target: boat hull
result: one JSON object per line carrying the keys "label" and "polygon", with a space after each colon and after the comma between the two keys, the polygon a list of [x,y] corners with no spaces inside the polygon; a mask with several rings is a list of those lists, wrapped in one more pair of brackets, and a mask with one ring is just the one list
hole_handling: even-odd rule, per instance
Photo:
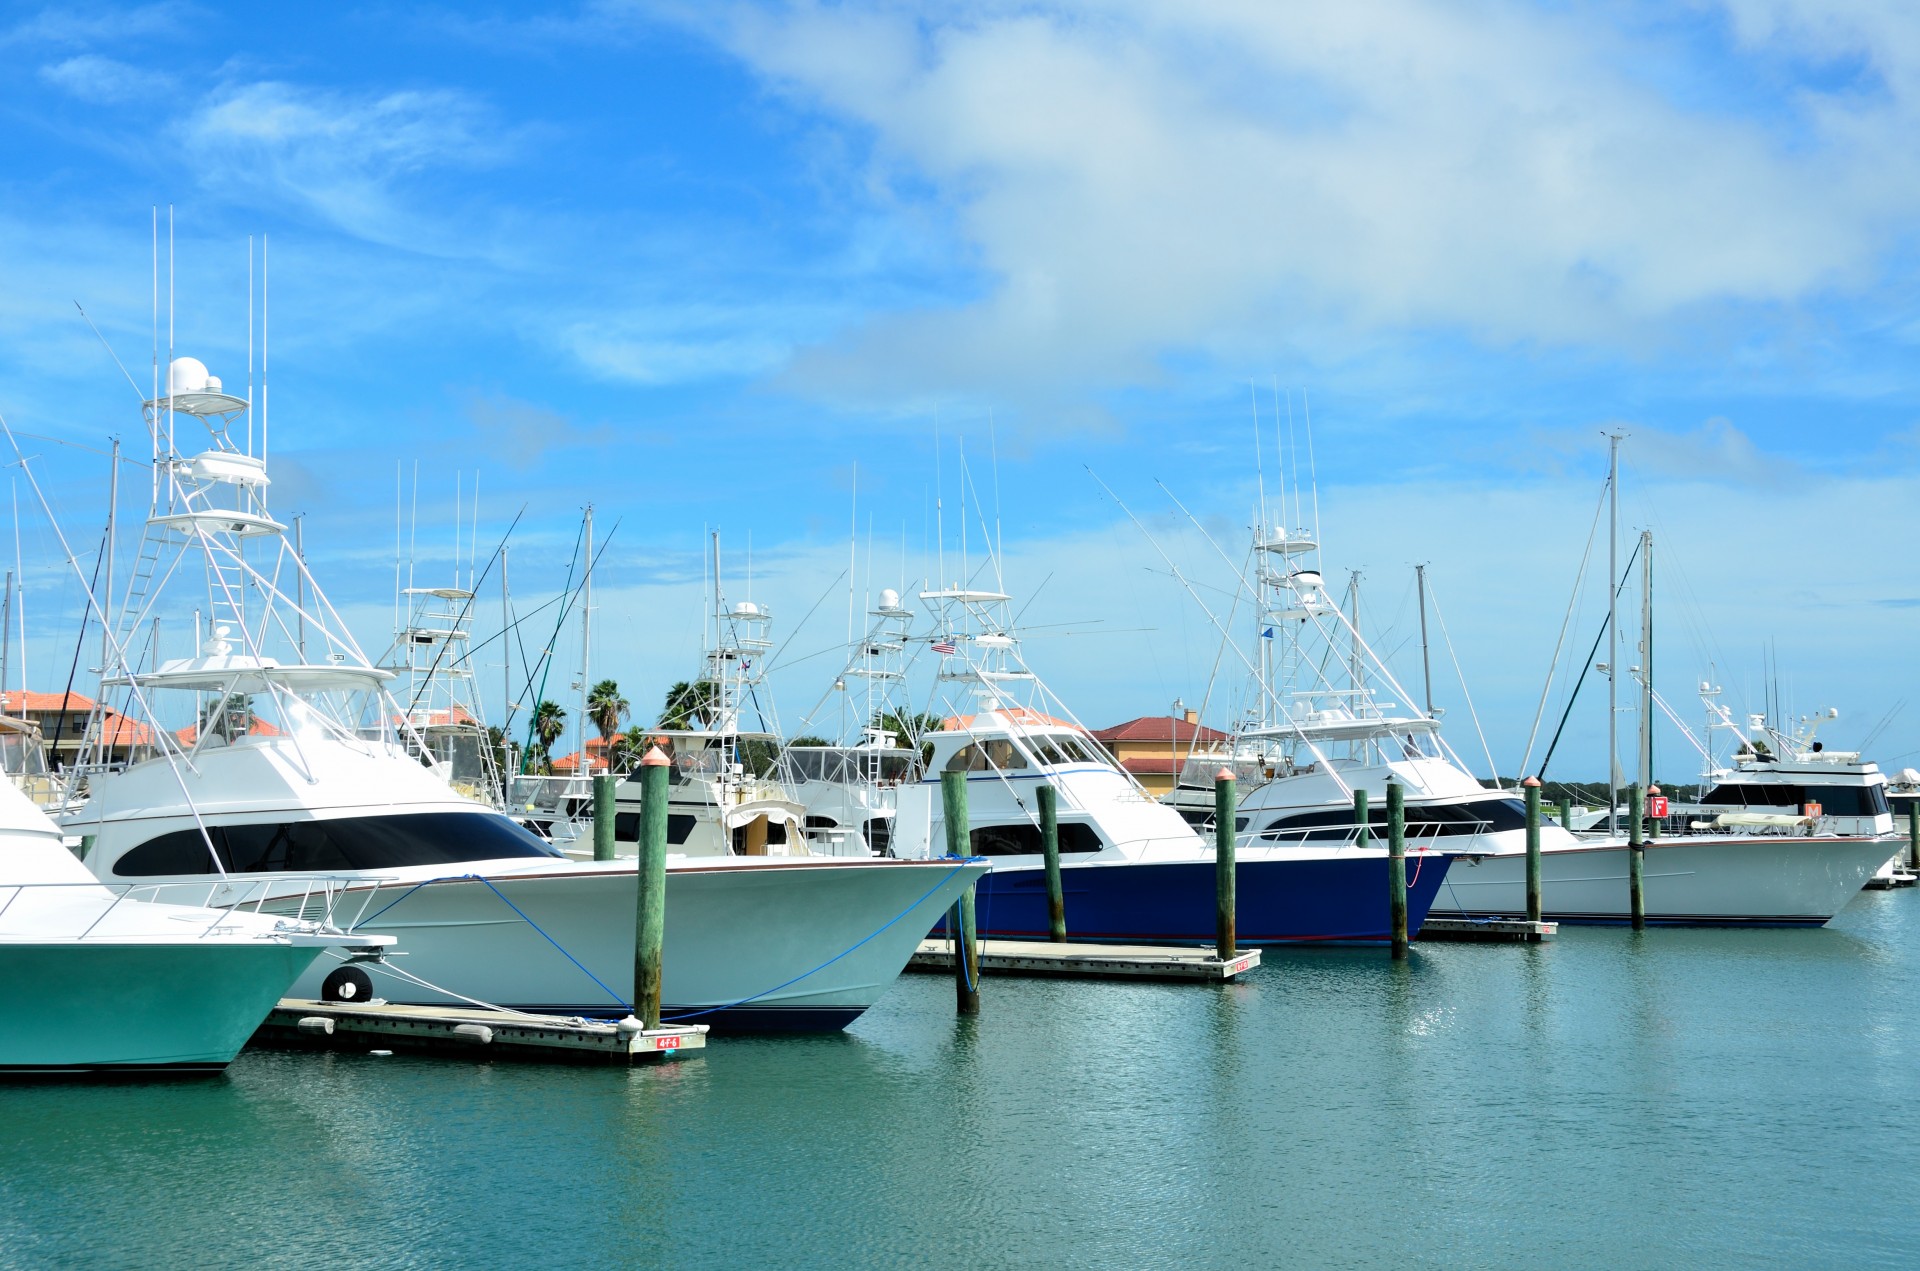
{"label": "boat hull", "polygon": [[[1875,839],[1758,836],[1714,838],[1663,838],[1647,843],[1643,880],[1647,921],[1652,924],[1702,926],[1822,926],[1856,895],[1897,845]],[[1567,923],[1619,923],[1631,920],[1629,848],[1617,843],[1542,852],[1543,917]],[[1459,860],[1431,908],[1434,915],[1519,917],[1525,914],[1525,855],[1505,854]]]}
{"label": "boat hull", "polygon": [[322,950],[267,941],[238,943],[92,940],[36,943],[0,941],[0,1074],[15,1076],[110,1074],[163,1076],[217,1073],[225,1068],[296,979]]}
{"label": "boat hull", "polygon": [[[1236,880],[1236,940],[1247,947],[1298,944],[1372,945],[1391,939],[1387,857],[1382,853],[1313,857],[1278,854],[1262,859],[1239,859]],[[1212,946],[1215,942],[1217,914],[1214,861],[1204,860],[1063,864],[1061,874],[1068,935],[1074,941]],[[981,936],[1003,939],[1046,939],[1050,929],[1043,867],[996,865],[978,886],[975,921]],[[1417,931],[1444,882],[1452,856],[1421,853],[1407,860],[1409,930]]]}
{"label": "boat hull", "polygon": [[[826,1031],[844,1028],[874,1003],[904,968],[928,926],[985,866],[953,861],[758,862],[679,867],[668,870],[663,958],[663,1020],[707,1023],[718,1031]],[[424,1005],[452,1004],[465,997],[531,1012],[617,1018],[629,1014],[634,980],[636,877],[631,861],[594,867],[441,880],[412,887],[385,887],[352,930],[396,936],[392,965],[435,987],[417,985],[374,964],[367,966],[376,993],[388,1001]],[[331,960],[315,966],[296,986],[296,994],[316,997]]]}

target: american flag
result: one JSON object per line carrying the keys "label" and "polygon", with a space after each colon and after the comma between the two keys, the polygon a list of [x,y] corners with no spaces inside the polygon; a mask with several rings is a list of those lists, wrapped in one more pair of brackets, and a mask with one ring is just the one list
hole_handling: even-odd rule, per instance
{"label": "american flag", "polygon": [[956,647],[952,642],[943,640],[932,644],[931,647],[933,652],[944,655],[950,655],[956,653]]}

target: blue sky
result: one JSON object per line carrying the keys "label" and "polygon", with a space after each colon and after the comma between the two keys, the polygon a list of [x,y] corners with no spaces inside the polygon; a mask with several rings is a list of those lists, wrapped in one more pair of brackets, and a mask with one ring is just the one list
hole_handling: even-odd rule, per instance
{"label": "blue sky", "polygon": [[[1772,641],[1800,708],[1839,705],[1835,741],[1857,740],[1906,695],[1920,581],[1913,559],[1920,452],[1914,229],[1920,205],[1920,18],[1896,3],[1751,0],[1650,5],[1130,3],[591,5],[530,18],[488,9],[7,6],[0,28],[0,407],[18,430],[90,444],[138,429],[131,391],[72,307],[78,299],[139,378],[149,353],[149,209],[177,209],[179,345],[235,384],[245,378],[247,235],[271,238],[275,506],[305,515],[316,569],[374,646],[388,635],[395,469],[421,470],[422,567],[447,569],[456,473],[479,473],[483,542],[528,505],[512,554],[517,594],[557,588],[583,504],[620,530],[604,563],[595,664],[645,704],[696,665],[703,530],[713,526],[791,631],[845,568],[850,517],[877,545],[861,586],[920,581],[938,473],[953,506],[961,445],[981,491],[998,492],[1008,585],[1034,598],[1028,618],[1077,633],[1033,641],[1031,657],[1084,719],[1100,724],[1203,698],[1217,640],[1145,541],[1086,474],[1098,471],[1196,574],[1212,557],[1155,486],[1161,480],[1226,541],[1244,536],[1255,501],[1250,383],[1271,442],[1274,390],[1311,416],[1330,572],[1360,567],[1382,610],[1381,644],[1403,649],[1410,565],[1427,561],[1491,746],[1509,771],[1523,745],[1597,495],[1605,427],[1628,431],[1629,526],[1656,525],[1675,576],[1661,681],[1751,684]],[[75,598],[27,524],[33,679],[64,678],[59,619]],[[799,635],[780,692],[789,720],[817,696],[846,608],[836,599]],[[64,519],[95,522],[103,469],[86,451],[45,443]],[[1892,764],[1920,763],[1920,706],[1895,718],[1875,751]],[[1576,768],[1598,771],[1601,718],[1581,716]]]}

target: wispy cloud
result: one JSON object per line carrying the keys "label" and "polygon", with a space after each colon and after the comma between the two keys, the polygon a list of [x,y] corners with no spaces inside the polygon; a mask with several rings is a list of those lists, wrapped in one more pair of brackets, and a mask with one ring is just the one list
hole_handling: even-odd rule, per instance
{"label": "wispy cloud", "polygon": [[116,104],[143,99],[153,99],[171,90],[174,82],[170,76],[94,54],[81,54],[41,68],[39,74],[43,80],[84,101],[97,104]]}
{"label": "wispy cloud", "polygon": [[174,34],[185,28],[197,11],[194,6],[172,2],[130,6],[76,5],[44,8],[0,33],[0,44],[81,46],[108,41],[123,46],[129,39]]}
{"label": "wispy cloud", "polygon": [[373,95],[357,95],[273,81],[240,84],[214,93],[177,127],[177,137],[203,181],[285,199],[348,233],[379,242],[431,251],[435,245],[421,231],[420,218],[396,197],[396,186],[429,169],[483,167],[500,161],[511,146],[480,103],[468,94],[448,89],[409,90]]}
{"label": "wispy cloud", "polygon": [[483,453],[505,460],[517,470],[530,466],[552,450],[609,444],[614,440],[612,430],[605,426],[583,427],[568,416],[543,406],[501,394],[470,394],[464,403],[464,412],[482,443]]}

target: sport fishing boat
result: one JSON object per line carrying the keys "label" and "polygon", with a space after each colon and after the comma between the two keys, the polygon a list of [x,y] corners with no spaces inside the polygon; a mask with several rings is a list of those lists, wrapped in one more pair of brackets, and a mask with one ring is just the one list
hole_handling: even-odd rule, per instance
{"label": "sport fishing boat", "polygon": [[[975,912],[982,936],[1044,940],[1049,924],[1036,789],[1044,782],[1056,790],[1062,882],[1069,934],[1076,940],[1212,945],[1216,930],[1215,851],[1177,812],[1151,798],[1066,711],[1021,658],[1008,614],[1008,594],[950,587],[921,594],[935,610],[939,633],[929,647],[941,657],[939,676],[950,709],[972,697],[972,713],[953,712],[941,732],[927,735],[932,752],[920,780],[899,788],[892,847],[899,857],[926,857],[944,851],[945,820],[939,783],[942,772],[965,773],[971,850],[993,864],[979,888]],[[1243,944],[1377,944],[1390,940],[1388,865],[1384,845],[1361,845],[1352,834],[1280,852],[1241,853],[1237,870],[1237,935]],[[1451,855],[1417,846],[1409,855],[1409,931],[1417,931],[1447,875]]]}
{"label": "sport fishing boat", "polygon": [[[1432,913],[1452,917],[1525,916],[1525,806],[1516,793],[1482,786],[1442,738],[1438,709],[1399,704],[1413,699],[1361,634],[1354,617],[1326,593],[1316,538],[1310,530],[1273,529],[1256,535],[1256,616],[1261,628],[1261,715],[1241,731],[1237,745],[1267,745],[1261,766],[1269,778],[1242,798],[1239,811],[1244,858],[1289,851],[1350,831],[1356,791],[1367,791],[1374,834],[1382,832],[1385,787],[1392,781],[1403,789],[1408,839],[1460,855],[1432,903]],[[1885,860],[1886,850],[1847,836],[1764,837],[1723,834],[1649,841],[1643,877],[1647,921],[1683,925],[1821,925],[1834,917]],[[1551,822],[1541,827],[1543,916],[1563,922],[1619,922],[1631,919],[1629,847],[1621,835],[1578,836]]]}
{"label": "sport fishing boat", "polygon": [[[154,903],[134,884],[103,885],[63,844],[60,829],[10,780],[0,780],[0,1076],[93,1074],[176,1075],[217,1073],[229,1063],[296,979],[330,946],[390,944],[392,938],[354,939],[332,927],[323,917],[339,890],[327,880],[306,880],[308,900],[323,916],[307,920],[201,905]],[[18,743],[32,726],[26,725],[9,733]]]}
{"label": "sport fishing boat", "polygon": [[[248,402],[224,393],[196,360],[170,363],[167,394],[147,403],[158,481],[137,564],[111,624],[112,665],[88,731],[89,759],[69,771],[77,802],[63,820],[65,832],[93,840],[85,862],[97,878],[234,904],[264,883],[266,910],[300,914],[307,896],[287,875],[318,871],[350,878],[351,930],[398,937],[391,958],[309,970],[294,991],[324,998],[378,992],[390,1001],[431,1004],[470,999],[521,1010],[621,1016],[630,1011],[637,882],[633,862],[575,863],[495,809],[461,795],[419,757],[432,751],[388,688],[394,673],[371,665],[268,509],[266,463],[234,439]],[[967,863],[671,857],[667,863],[664,1008],[671,1019],[697,1014],[717,1028],[841,1028],[870,1006],[904,967],[922,933],[984,867]],[[152,726],[155,755],[129,765],[113,761],[100,738],[114,707]],[[163,648],[161,615],[167,591],[205,583],[190,648]],[[188,457],[173,453],[173,439],[195,421],[207,425],[211,448]]]}
{"label": "sport fishing boat", "polygon": [[922,765],[918,738],[904,734],[922,721],[898,698],[906,683],[906,656],[914,612],[902,605],[897,590],[884,587],[869,614],[869,627],[853,644],[849,660],[801,726],[810,732],[829,703],[839,708],[838,743],[790,742],[782,752],[778,772],[790,795],[803,808],[809,850],[827,855],[890,856],[899,787],[919,779]]}

